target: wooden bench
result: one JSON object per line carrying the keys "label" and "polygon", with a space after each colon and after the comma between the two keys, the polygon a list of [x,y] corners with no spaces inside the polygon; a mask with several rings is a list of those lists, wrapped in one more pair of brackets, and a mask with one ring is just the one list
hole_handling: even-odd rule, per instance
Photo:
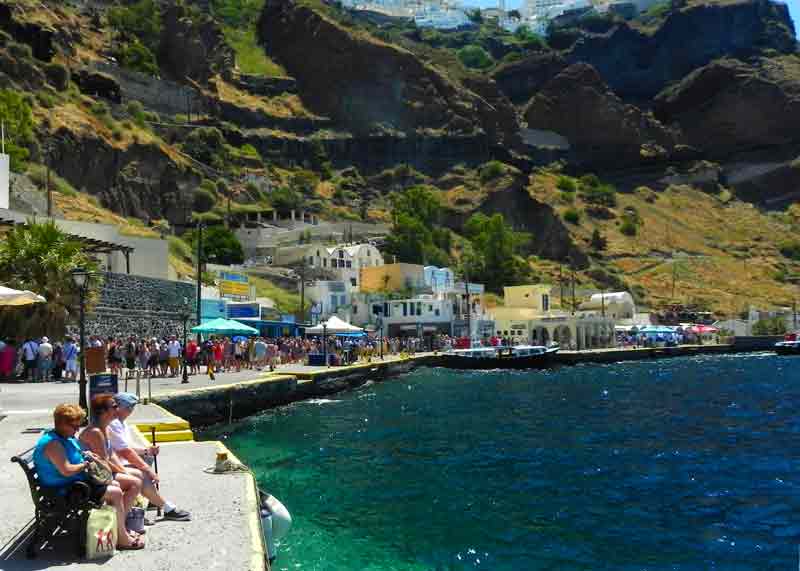
{"label": "wooden bench", "polygon": [[92,498],[92,488],[86,482],[75,482],[64,495],[60,495],[56,489],[45,487],[40,484],[33,460],[34,447],[11,458],[11,462],[19,464],[26,476],[35,509],[35,519],[32,536],[27,544],[26,553],[28,558],[35,558],[39,550],[56,534],[74,534],[76,538],[76,553],[79,558],[85,557],[86,534],[86,523],[91,509],[96,509],[102,507],[102,499]]}

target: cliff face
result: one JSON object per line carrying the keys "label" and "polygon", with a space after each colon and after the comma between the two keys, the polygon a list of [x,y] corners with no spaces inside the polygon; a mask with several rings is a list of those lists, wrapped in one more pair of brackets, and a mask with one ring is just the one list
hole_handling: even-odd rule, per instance
{"label": "cliff face", "polygon": [[624,102],[610,90],[595,69],[586,64],[578,63],[567,68],[546,84],[531,99],[524,112],[524,116],[530,128],[554,131],[568,139],[579,162],[587,166],[615,168],[667,159],[672,153],[676,143],[675,135],[650,114]]}
{"label": "cliff face", "polygon": [[[465,135],[488,133],[488,144],[514,144],[516,123],[513,114],[493,106],[485,99],[422,62],[410,52],[375,39],[361,32],[346,29],[308,7],[290,0],[269,0],[265,5],[258,24],[259,37],[269,54],[280,62],[297,81],[298,87],[309,107],[319,114],[330,117],[358,135],[396,130],[409,136],[431,132]],[[487,82],[482,88],[495,93],[491,97],[503,98],[495,86]]]}
{"label": "cliff face", "polygon": [[800,141],[800,59],[796,56],[785,56],[780,58],[764,59],[752,64],[730,59],[716,61],[693,72],[681,81],[660,93],[655,100],[654,113],[664,121],[678,124],[689,142],[713,157],[724,156],[733,152],[787,145]]}
{"label": "cliff face", "polygon": [[730,2],[692,5],[673,12],[653,31],[643,30],[622,22],[603,34],[581,31],[573,45],[561,54],[534,54],[524,60],[501,68],[493,76],[508,96],[517,101],[530,97],[534,91],[569,63],[584,62],[593,66],[617,94],[626,99],[650,99],[671,82],[680,80],[691,71],[721,57],[748,58],[758,56],[770,49],[787,55],[796,51],[795,31],[786,5],[765,0],[737,0]]}

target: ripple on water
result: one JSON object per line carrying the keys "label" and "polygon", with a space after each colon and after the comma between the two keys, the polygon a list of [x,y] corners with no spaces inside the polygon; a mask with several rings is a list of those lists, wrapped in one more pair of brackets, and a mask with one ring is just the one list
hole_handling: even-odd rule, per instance
{"label": "ripple on water", "polygon": [[282,500],[293,514],[294,527],[282,546],[276,569],[393,571],[490,569],[494,571],[553,569],[675,570],[679,571],[791,569],[797,564],[796,542],[800,541],[800,495],[796,491],[800,462],[798,368],[771,354],[687,358],[611,365],[590,365],[535,372],[459,372],[428,368],[332,398],[291,405],[236,425],[226,443],[256,470],[261,485]]}

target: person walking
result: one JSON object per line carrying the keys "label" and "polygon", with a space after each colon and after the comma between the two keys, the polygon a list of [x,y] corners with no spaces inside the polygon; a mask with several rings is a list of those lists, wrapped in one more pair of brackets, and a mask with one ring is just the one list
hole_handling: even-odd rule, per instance
{"label": "person walking", "polygon": [[38,359],[37,364],[40,380],[46,382],[50,380],[50,374],[53,367],[53,345],[49,342],[49,338],[45,336],[46,337],[42,337],[41,342],[38,347]]}
{"label": "person walking", "polygon": [[78,356],[79,350],[72,337],[66,337],[64,345],[63,354],[65,373],[65,379],[74,381],[77,379],[78,369]]}
{"label": "person walking", "polygon": [[24,370],[23,375],[25,380],[35,380],[37,375],[36,364],[37,366],[38,352],[38,343],[29,337],[22,346],[22,356],[24,363]]}

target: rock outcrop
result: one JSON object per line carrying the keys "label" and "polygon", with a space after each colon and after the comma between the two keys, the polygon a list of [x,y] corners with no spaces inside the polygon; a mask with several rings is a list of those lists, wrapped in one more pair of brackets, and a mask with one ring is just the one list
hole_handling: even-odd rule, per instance
{"label": "rock outcrop", "polygon": [[[509,116],[510,106],[504,111],[493,106],[484,96],[478,95],[436,69],[424,63],[408,50],[380,41],[360,31],[347,29],[309,7],[290,0],[267,0],[258,23],[259,38],[269,54],[280,62],[296,80],[305,103],[318,114],[330,117],[358,136],[389,132],[412,138],[425,137],[429,135],[483,136],[487,145],[513,146],[516,137],[514,115]],[[492,83],[481,86],[485,93],[496,92],[491,97],[502,97]]]}
{"label": "rock outcrop", "polygon": [[732,153],[800,143],[800,58],[796,56],[785,56],[777,58],[762,59],[752,64],[730,59],[716,61],[693,72],[681,81],[660,93],[655,100],[654,113],[663,121],[679,125],[689,143],[703,150],[708,156],[723,157]]}
{"label": "rock outcrop", "polygon": [[556,54],[535,53],[524,60],[502,67],[494,73],[494,78],[509,97],[516,102],[527,99],[546,81],[569,63],[584,62],[592,65],[617,94],[625,99],[644,100],[651,98],[672,82],[680,80],[690,72],[719,58],[732,57],[743,59],[757,57],[773,51],[784,55],[798,51],[794,27],[786,5],[768,0],[734,0],[729,2],[710,2],[694,4],[672,11],[656,30],[642,29],[633,23],[621,22],[605,33],[592,33],[585,30],[573,30],[577,39],[568,49]]}
{"label": "rock outcrop", "polygon": [[606,84],[594,68],[586,64],[578,63],[567,68],[546,84],[530,101],[523,112],[529,128],[552,131],[567,138],[575,154],[576,161],[584,166],[605,170],[613,170],[636,165],[661,161],[670,157],[676,146],[676,136],[650,114],[622,101]]}

